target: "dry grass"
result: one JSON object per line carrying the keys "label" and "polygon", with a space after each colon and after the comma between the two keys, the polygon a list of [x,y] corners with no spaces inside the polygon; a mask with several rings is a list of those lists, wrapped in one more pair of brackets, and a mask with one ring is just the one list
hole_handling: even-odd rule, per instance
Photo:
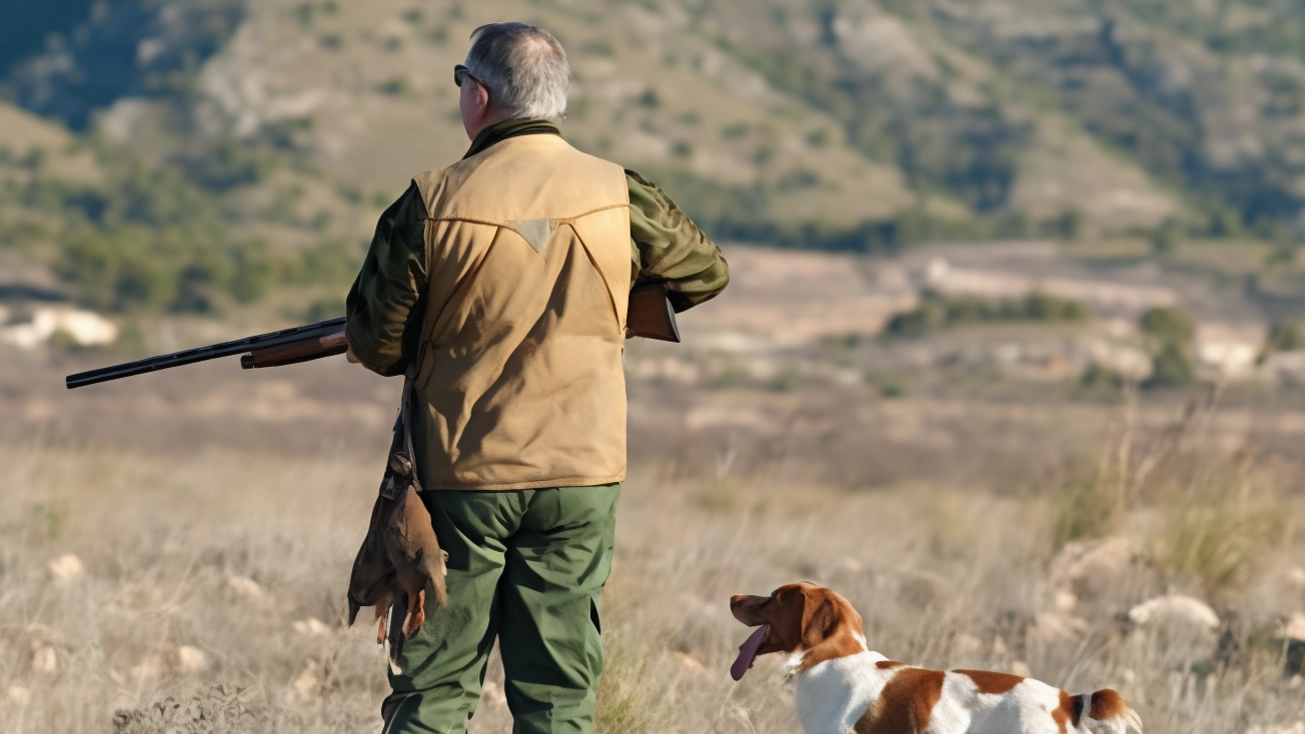
{"label": "dry grass", "polygon": [[[710,480],[636,470],[623,498],[617,559],[602,609],[609,667],[599,705],[602,732],[790,732],[796,730],[791,693],[780,680],[777,660],[763,659],[740,684],[725,672],[746,632],[727,612],[727,596],[806,578],[836,587],[862,611],[873,647],[894,658],[932,666],[1020,669],[1076,692],[1116,686],[1144,716],[1149,732],[1245,733],[1253,726],[1286,724],[1305,718],[1299,687],[1283,674],[1282,645],[1272,634],[1282,615],[1305,608],[1305,592],[1287,571],[1303,557],[1291,531],[1301,500],[1278,491],[1284,482],[1253,454],[1204,447],[1197,428],[1183,429],[1181,441],[1171,432],[1114,432],[1088,481],[1057,483],[1078,488],[1072,501],[1054,492],[990,492],[944,481],[901,483],[872,491],[830,489],[723,462]],[[345,456],[280,452],[274,439],[261,448],[215,449],[168,458],[36,440],[0,445],[0,717],[6,732],[349,732],[375,729],[385,685],[383,659],[366,628],[341,629],[344,581],[371,500],[377,467]],[[1139,601],[1177,591],[1209,601],[1225,622],[1217,634],[1200,640],[1118,621]],[[1072,609],[1061,599],[1052,556],[1102,536],[1121,538],[1133,549],[1129,562],[1075,582]],[[496,661],[472,732],[506,731],[510,722]],[[1065,529],[1105,500],[1110,510],[1084,528]],[[83,574],[59,558],[71,552],[84,562]],[[1197,426],[1199,410],[1180,420]]]}

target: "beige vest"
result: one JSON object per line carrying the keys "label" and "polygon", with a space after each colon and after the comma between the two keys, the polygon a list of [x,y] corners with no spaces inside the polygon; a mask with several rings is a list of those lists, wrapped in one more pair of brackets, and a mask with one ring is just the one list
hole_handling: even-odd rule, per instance
{"label": "beige vest", "polygon": [[509,138],[442,171],[427,172],[415,178],[429,212],[425,235],[430,283],[418,369],[414,437],[420,478],[427,489],[501,490],[603,484],[623,480],[626,467],[626,400],[622,359],[627,303],[632,277],[628,187],[623,168],[575,150],[556,134],[534,134]]}

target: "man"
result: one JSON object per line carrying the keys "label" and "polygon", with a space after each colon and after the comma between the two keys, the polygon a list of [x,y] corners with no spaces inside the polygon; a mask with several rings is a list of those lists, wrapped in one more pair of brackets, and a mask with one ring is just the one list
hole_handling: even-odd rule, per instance
{"label": "man", "polygon": [[622,360],[628,294],[635,278],[665,278],[673,307],[681,311],[716,296],[728,282],[727,265],[716,246],[657,188],[635,173],[570,148],[551,121],[564,117],[570,72],[563,48],[548,32],[523,23],[497,23],[476,29],[466,62],[453,70],[464,128],[473,142],[463,159],[446,169],[421,174],[382,216],[362,269],[347,299],[350,357],[383,376],[405,374],[414,380],[414,450],[425,502],[448,561],[448,607],[429,608],[424,624],[403,648],[403,674],[391,676],[392,693],[385,701],[386,732],[462,732],[478,701],[488,656],[497,635],[506,675],[505,694],[518,732],[590,732],[602,670],[599,604],[613,554],[614,513],[626,467],[626,405]]}

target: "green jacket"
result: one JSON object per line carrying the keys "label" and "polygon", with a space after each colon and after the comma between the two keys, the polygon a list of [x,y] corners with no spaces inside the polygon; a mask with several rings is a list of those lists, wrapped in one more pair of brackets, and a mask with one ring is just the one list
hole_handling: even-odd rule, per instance
{"label": "green jacket", "polygon": [[[365,261],[346,299],[349,339],[356,357],[370,369],[387,376],[402,374],[415,352],[421,329],[422,299],[429,285],[425,234],[427,209],[415,183],[381,215]],[[729,281],[728,266],[718,247],[659,188],[628,168],[626,174],[629,190],[632,265],[640,279],[666,279],[671,302],[677,313],[708,300],[723,291]],[[552,123],[536,120],[511,120],[489,127],[478,135],[463,159],[476,154],[505,139],[521,135],[542,134],[560,135],[560,130]]]}

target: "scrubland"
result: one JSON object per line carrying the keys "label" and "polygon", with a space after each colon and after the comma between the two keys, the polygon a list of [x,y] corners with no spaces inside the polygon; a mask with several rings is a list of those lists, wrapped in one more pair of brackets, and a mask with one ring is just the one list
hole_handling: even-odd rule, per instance
{"label": "scrubland", "polygon": [[[860,609],[872,648],[920,665],[1023,671],[1075,692],[1116,686],[1155,733],[1278,734],[1305,720],[1299,641],[1289,640],[1305,609],[1299,457],[1263,438],[1206,394],[1081,405],[1007,407],[909,398],[888,400],[860,386],[828,394],[804,387],[783,395],[749,388],[691,389],[632,383],[632,468],[620,509],[617,556],[602,610],[608,664],[598,712],[602,732],[793,732],[798,727],[778,660],[765,658],[738,684],[726,672],[747,631],[728,614],[727,598],[806,578],[831,585]],[[301,387],[261,374],[231,375],[210,366],[72,396],[15,389],[62,365],[8,364],[0,449],[0,716],[5,732],[351,732],[377,729],[385,666],[370,623],[344,629],[344,583],[374,494],[392,390],[342,365],[300,367]],[[471,732],[505,732],[510,725],[498,667],[492,662]]]}

